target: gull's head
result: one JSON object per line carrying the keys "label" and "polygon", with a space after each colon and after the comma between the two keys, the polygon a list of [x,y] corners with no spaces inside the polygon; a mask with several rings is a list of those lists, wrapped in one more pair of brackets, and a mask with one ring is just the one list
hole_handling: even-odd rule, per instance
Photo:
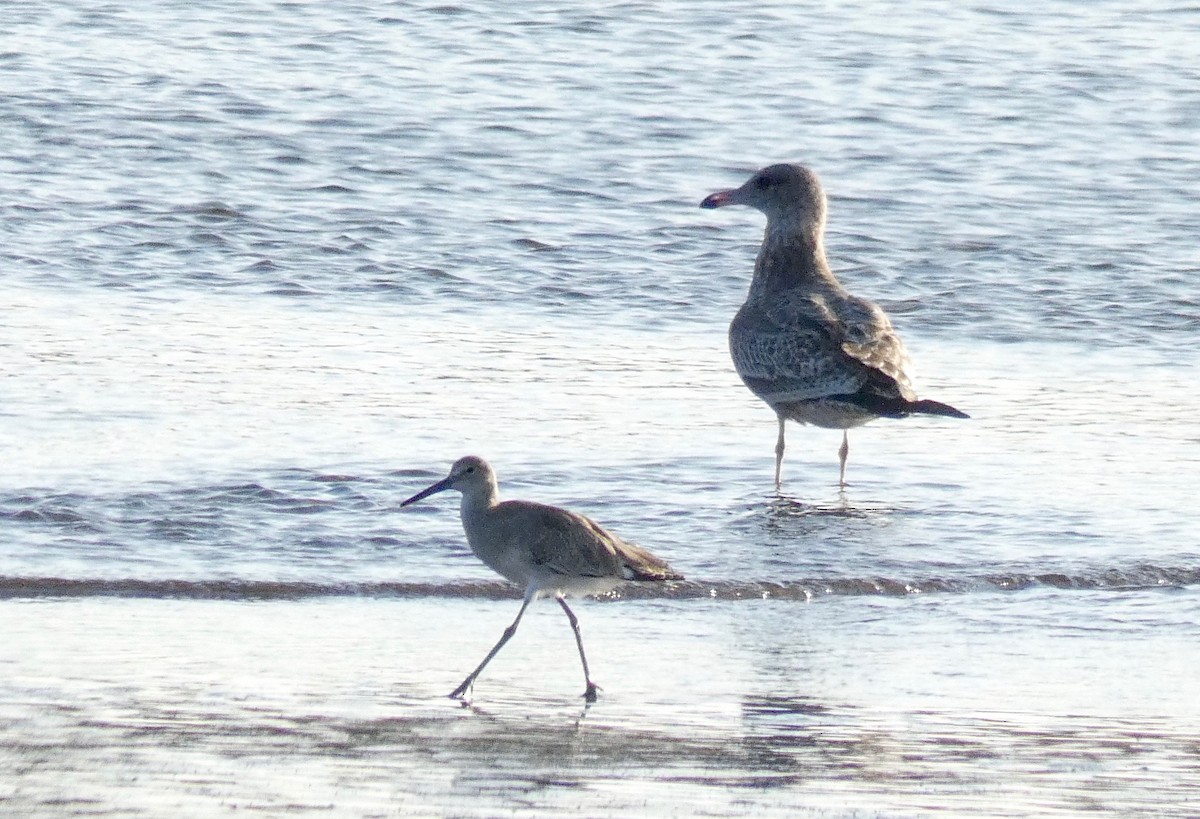
{"label": "gull's head", "polygon": [[496,483],[495,474],[491,467],[484,459],[474,455],[461,458],[453,464],[448,475],[400,504],[404,506],[414,503],[435,494],[451,489],[459,491],[466,495],[494,492]]}
{"label": "gull's head", "polygon": [[744,205],[755,208],[767,216],[770,223],[791,223],[799,226],[818,227],[824,224],[826,209],[826,196],[818,178],[812,170],[800,164],[786,163],[769,166],[757,171],[739,188],[714,192],[700,203],[700,208],[711,209],[732,205]]}

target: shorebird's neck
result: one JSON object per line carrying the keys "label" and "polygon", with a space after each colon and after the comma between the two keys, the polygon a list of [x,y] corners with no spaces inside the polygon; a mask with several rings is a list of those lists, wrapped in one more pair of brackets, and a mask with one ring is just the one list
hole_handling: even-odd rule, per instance
{"label": "shorebird's neck", "polygon": [[793,289],[841,289],[828,265],[823,244],[824,225],[820,223],[799,225],[770,220],[756,261],[754,277],[750,292],[750,299],[766,298],[771,294]]}
{"label": "shorebird's neck", "polygon": [[484,517],[488,511],[499,503],[498,490],[495,480],[463,488],[460,506],[460,515],[465,527],[469,528],[472,523]]}

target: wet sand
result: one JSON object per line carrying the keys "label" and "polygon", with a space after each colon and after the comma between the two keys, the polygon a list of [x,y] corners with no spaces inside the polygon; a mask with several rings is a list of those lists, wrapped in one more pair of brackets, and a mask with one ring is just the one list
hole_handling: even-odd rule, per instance
{"label": "wet sand", "polygon": [[[1111,637],[1047,632],[1044,623],[990,637],[929,608],[954,608],[957,595],[910,598],[842,598],[816,601],[635,601],[582,603],[578,608],[602,693],[598,704],[585,708],[569,630],[557,607],[544,603],[532,609],[517,638],[479,681],[471,708],[444,697],[509,619],[514,601],[362,598],[277,602],[112,599],[12,600],[0,604],[2,693],[0,720],[0,812],[12,816],[332,815],[845,816],[1007,816],[1092,814],[1192,816],[1200,802],[1200,710],[1180,686],[1193,656],[1184,645],[1116,643],[1107,654],[1091,644]],[[1099,595],[1096,602],[1152,614],[1166,590],[1136,595],[1043,589],[996,595],[995,606],[1026,612],[1034,594],[1053,612],[1057,595]],[[1156,699],[1144,696],[1161,679]]]}

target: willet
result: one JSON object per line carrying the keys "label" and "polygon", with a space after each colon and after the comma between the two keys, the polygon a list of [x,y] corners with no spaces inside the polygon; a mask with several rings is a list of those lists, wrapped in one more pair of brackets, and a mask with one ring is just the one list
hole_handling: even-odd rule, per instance
{"label": "willet", "polygon": [[448,476],[401,503],[403,507],[450,488],[462,492],[460,515],[470,548],[482,562],[505,578],[524,587],[524,599],[516,617],[484,659],[449,696],[464,699],[478,676],[516,631],[527,606],[536,598],[553,595],[567,616],[576,640],[586,682],[585,701],[595,702],[598,688],[591,678],[577,619],[564,598],[570,594],[603,594],[626,580],[658,582],[684,579],[665,562],[645,549],[617,538],[585,516],[552,506],[520,500],[499,502],[496,475],[488,463],[478,456],[465,456],[454,463]]}
{"label": "willet", "polygon": [[842,431],[839,483],[844,488],[849,429],[880,417],[901,418],[915,413],[969,418],[954,407],[933,400],[918,400],[905,370],[909,359],[888,317],[878,305],[848,293],[830,270],[824,248],[826,196],[815,173],[800,164],[777,164],[758,171],[739,188],[712,193],[699,206],[708,209],[738,204],[752,207],[767,215],[767,224],[747,299],[733,319],[729,333],[730,351],[738,374],[750,390],[775,410],[778,419],[775,482],[780,487],[786,419]]}

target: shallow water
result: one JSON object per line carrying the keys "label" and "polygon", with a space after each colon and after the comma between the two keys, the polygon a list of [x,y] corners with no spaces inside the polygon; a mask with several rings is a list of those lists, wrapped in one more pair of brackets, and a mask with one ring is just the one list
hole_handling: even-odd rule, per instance
{"label": "shallow water", "polygon": [[[476,688],[476,706],[466,710],[443,696],[492,638],[467,629],[501,619],[515,606],[430,597],[267,602],[78,599],[6,603],[6,690],[0,758],[19,775],[3,795],[14,814],[57,806],[78,813],[244,812],[269,815],[294,811],[490,815],[499,808],[538,812],[814,815],[920,815],[931,809],[1014,816],[1100,811],[1185,815],[1196,799],[1196,699],[1186,687],[1161,684],[1191,675],[1199,612],[1193,595],[1181,590],[1043,591],[896,598],[844,597],[807,605],[793,601],[649,601],[579,607],[604,692],[598,704],[584,709],[568,628],[549,608],[534,612]],[[1103,626],[1071,625],[1087,614]]]}
{"label": "shallow water", "polygon": [[[553,815],[1007,816],[1092,814],[1194,816],[1200,808],[1200,716],[1195,679],[1200,567],[1193,482],[1200,460],[1197,264],[1195,9],[1162,5],[1059,3],[1019,14],[977,5],[626,4],[605,9],[397,4],[159,6],[150,9],[30,4],[14,10],[0,58],[3,175],[0,452],[0,812],[16,815]],[[783,494],[772,491],[774,416],[736,380],[724,332],[744,294],[762,220],[752,212],[698,210],[701,197],[786,158],[811,163],[830,190],[830,259],[848,287],[885,304],[910,347],[920,393],[964,408],[973,418],[883,421],[852,431],[848,491],[837,492],[837,432],[790,427]],[[536,606],[462,709],[445,697],[515,616],[517,597],[466,550],[452,497],[397,507],[469,451],[493,462],[505,494],[573,507],[669,559],[689,580],[666,588],[631,587],[577,608],[602,699],[584,711],[573,641],[556,606]]]}

